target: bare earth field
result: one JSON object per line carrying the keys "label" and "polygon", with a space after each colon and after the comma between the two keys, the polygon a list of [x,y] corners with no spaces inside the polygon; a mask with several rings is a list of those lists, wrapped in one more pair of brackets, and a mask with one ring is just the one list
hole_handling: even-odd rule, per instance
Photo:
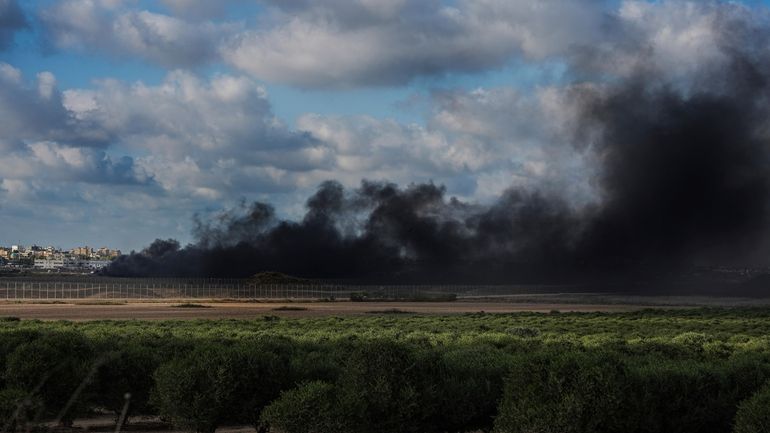
{"label": "bare earth field", "polygon": [[25,319],[86,321],[91,320],[123,320],[132,319],[143,320],[190,319],[251,319],[269,315],[285,317],[312,317],[354,315],[368,315],[380,313],[397,313],[436,314],[537,312],[559,311],[564,312],[620,312],[651,308],[712,307],[755,307],[770,306],[770,299],[704,296],[646,296],[626,294],[598,293],[541,293],[462,298],[452,302],[379,301],[353,302],[348,301],[278,300],[237,301],[224,299],[214,300],[119,300],[115,301],[98,299],[57,301],[0,301],[0,317],[13,316]]}
{"label": "bare earth field", "polygon": [[565,311],[626,311],[643,308],[641,305],[629,305],[615,304],[611,305],[567,303],[519,302],[514,303],[494,301],[459,301],[453,302],[303,302],[280,303],[200,302],[195,304],[205,308],[181,308],[179,302],[122,303],[0,303],[0,316],[13,316],[25,319],[58,320],[72,320],[77,321],[115,319],[120,320],[130,319],[149,320],[182,319],[250,319],[267,315],[273,315],[287,317],[307,317],[372,314],[395,309],[405,312],[428,314],[472,313],[476,312],[501,313],[523,311],[537,311],[548,312],[554,310]]}
{"label": "bare earth field", "polygon": [[[99,416],[97,417],[76,419],[73,424],[73,428],[62,428],[53,423],[46,424],[48,428],[57,433],[88,432],[107,432],[111,433],[115,432],[115,420],[113,416]],[[129,423],[120,431],[135,433],[155,433],[159,432],[172,433],[184,433],[184,430],[176,430],[168,424],[161,421],[156,417],[151,417],[139,416],[137,417],[131,417]],[[217,433],[250,433],[257,432],[255,428],[248,426],[228,426],[216,428]]]}

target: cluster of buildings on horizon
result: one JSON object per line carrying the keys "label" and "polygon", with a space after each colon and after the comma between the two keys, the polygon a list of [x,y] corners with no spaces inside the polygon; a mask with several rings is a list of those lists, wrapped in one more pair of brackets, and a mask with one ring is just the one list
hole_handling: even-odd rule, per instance
{"label": "cluster of buildings on horizon", "polygon": [[103,247],[96,249],[86,246],[65,250],[51,246],[43,247],[35,245],[28,247],[20,245],[13,245],[9,247],[0,246],[0,268],[11,269],[33,269],[46,271],[85,272],[90,272],[104,268],[113,260],[121,255],[120,250]]}

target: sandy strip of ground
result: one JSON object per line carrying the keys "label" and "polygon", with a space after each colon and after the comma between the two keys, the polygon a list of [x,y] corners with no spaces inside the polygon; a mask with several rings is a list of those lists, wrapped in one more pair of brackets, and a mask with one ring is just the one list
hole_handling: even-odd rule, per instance
{"label": "sandy strip of ground", "polygon": [[[564,312],[571,311],[629,311],[645,307],[636,305],[608,305],[586,304],[477,302],[344,302],[240,303],[197,303],[208,308],[178,308],[179,302],[169,303],[157,302],[155,303],[131,303],[112,305],[64,304],[4,303],[0,304],[0,316],[13,316],[25,319],[58,320],[72,320],[76,321],[112,319],[121,320],[133,319],[148,320],[183,319],[252,319],[270,315],[286,317],[310,317],[352,315],[370,315],[374,312],[397,309],[402,311],[424,314],[474,313],[478,312],[499,313],[529,311],[546,312],[557,310]],[[299,311],[285,310],[281,311],[281,308],[305,308]]]}

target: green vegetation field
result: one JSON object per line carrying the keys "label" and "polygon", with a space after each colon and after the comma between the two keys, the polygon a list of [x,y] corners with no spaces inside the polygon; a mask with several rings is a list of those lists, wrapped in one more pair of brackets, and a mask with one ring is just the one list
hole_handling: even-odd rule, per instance
{"label": "green vegetation field", "polygon": [[693,310],[647,310],[625,313],[477,314],[434,316],[397,313],[370,316],[289,319],[266,316],[251,321],[237,320],[144,322],[140,321],[50,322],[7,320],[0,322],[0,369],[3,373],[0,394],[0,421],[4,431],[40,429],[43,420],[65,423],[104,410],[120,416],[130,392],[129,415],[155,415],[186,430],[208,433],[223,425],[250,425],[264,432],[460,432],[483,431],[534,433],[644,432],[669,433],[770,432],[770,309],[697,309]]}

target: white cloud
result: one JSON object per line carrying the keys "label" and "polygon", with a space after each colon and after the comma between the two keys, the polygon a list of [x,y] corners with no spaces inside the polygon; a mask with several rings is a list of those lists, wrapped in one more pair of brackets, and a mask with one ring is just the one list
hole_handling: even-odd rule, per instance
{"label": "white cloud", "polygon": [[476,72],[501,67],[517,55],[538,59],[564,53],[570,45],[590,43],[597,38],[605,18],[601,1],[557,0],[542,2],[499,0],[461,0],[452,7],[438,1],[394,1],[381,3],[360,0],[355,2],[275,2],[270,26],[241,33],[223,49],[223,57],[233,65],[262,79],[307,87],[337,87],[402,84],[420,76],[439,75],[450,72]]}
{"label": "white cloud", "polygon": [[569,75],[577,79],[603,79],[609,76],[629,76],[649,69],[683,77],[724,58],[725,42],[735,21],[751,25],[767,21],[767,10],[731,2],[678,0],[649,1],[571,0],[459,0],[452,3],[438,0],[329,0],[321,2],[302,0],[263,0],[265,8],[254,20],[228,21],[222,16],[230,3],[193,0],[163,0],[169,14],[139,9],[136,2],[113,0],[64,0],[41,10],[38,14],[52,45],[64,49],[95,50],[115,56],[132,56],[175,70],[223,62],[261,80],[308,88],[344,88],[366,86],[403,85],[421,77],[431,77],[454,73],[476,73],[502,68],[515,60],[537,63],[548,59],[569,63]]}
{"label": "white cloud", "polygon": [[0,62],[0,129],[3,133],[3,139],[9,143],[25,140],[49,140],[84,146],[104,146],[109,137],[97,126],[73,117],[71,112],[64,107],[61,94],[56,86],[56,79],[51,72],[40,72],[34,82],[25,82],[20,71],[12,66]]}
{"label": "white cloud", "polygon": [[571,73],[591,79],[612,76],[628,76],[651,70],[671,76],[686,77],[708,64],[722,61],[732,25],[755,25],[767,22],[767,11],[760,7],[753,8],[732,2],[669,0],[658,2],[627,0],[619,3],[597,0],[552,0],[535,2],[522,0],[462,0],[448,5],[442,1],[406,1],[383,2],[381,8],[372,8],[369,2],[275,2],[269,25],[242,32],[223,49],[223,57],[233,65],[261,79],[306,87],[342,87],[405,84],[418,77],[460,72],[478,72],[498,68],[516,58],[536,63],[546,59],[563,59],[571,65]]}
{"label": "white cloud", "polygon": [[449,186],[449,192],[473,199],[491,199],[504,189],[513,185],[541,186],[548,188],[567,188],[577,201],[588,199],[587,184],[572,183],[568,185],[563,180],[586,174],[585,162],[573,140],[574,104],[568,103],[570,89],[546,88],[525,95],[508,88],[474,90],[469,92],[445,91],[433,95],[432,109],[425,126],[400,124],[394,121],[365,117],[305,115],[298,120],[298,127],[308,131],[331,148],[335,159],[335,177],[352,186],[361,178],[385,179],[403,183],[434,180]]}
{"label": "white cloud", "polygon": [[135,166],[133,159],[129,157],[114,159],[103,151],[96,149],[70,147],[51,142],[34,142],[23,148],[7,154],[0,161],[0,178],[15,180],[34,179],[52,181],[70,181],[100,184],[141,184],[150,185],[154,182],[143,170]]}
{"label": "white cloud", "polygon": [[63,49],[98,50],[113,56],[131,55],[171,68],[196,66],[217,60],[217,47],[227,35],[235,31],[238,27],[226,23],[192,22],[172,16],[141,10],[133,10],[130,3],[121,1],[65,0],[40,11],[39,17],[44,26],[47,39],[53,46]]}
{"label": "white cloud", "polygon": [[[566,168],[576,172],[580,166],[572,160],[570,114],[564,89],[545,88],[528,95],[506,88],[435,92],[432,96],[432,109],[423,126],[364,116],[330,116],[309,114],[299,117],[296,129],[289,128],[274,116],[265,89],[250,78],[223,74],[206,80],[184,71],[171,72],[160,85],[103,80],[90,89],[74,89],[58,92],[53,74],[40,74],[35,85],[27,86],[16,70],[6,66],[3,73],[15,81],[16,95],[22,97],[17,107],[26,107],[24,99],[45,104],[60,116],[49,117],[62,128],[46,128],[44,123],[36,123],[37,129],[21,128],[12,135],[19,143],[0,167],[0,179],[29,179],[42,174],[49,179],[85,183],[121,183],[147,186],[150,196],[161,192],[167,197],[192,197],[207,202],[264,194],[290,194],[315,187],[321,181],[333,178],[353,187],[363,178],[395,181],[401,183],[432,180],[448,185],[450,192],[469,197],[491,197],[502,186],[490,187],[491,179],[508,179],[531,184],[557,180]],[[74,136],[85,124],[109,139],[102,150],[76,142],[40,136],[37,131],[52,129],[64,137]],[[109,149],[119,149],[130,157],[114,157]]]}

